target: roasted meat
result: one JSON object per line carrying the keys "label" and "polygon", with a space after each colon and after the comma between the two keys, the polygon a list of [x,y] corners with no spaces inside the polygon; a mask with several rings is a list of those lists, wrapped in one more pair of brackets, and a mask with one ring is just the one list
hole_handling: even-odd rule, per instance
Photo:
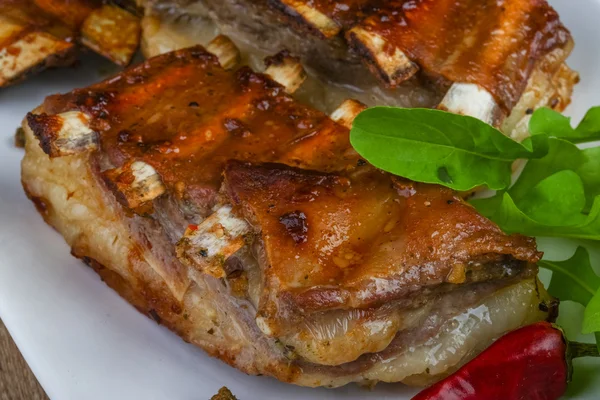
{"label": "roasted meat", "polygon": [[424,384],[452,372],[504,332],[547,317],[554,304],[536,280],[538,253],[533,239],[517,235],[507,236],[450,190],[431,185],[413,183],[374,169],[349,146],[349,125],[364,106],[350,99],[329,116],[297,101],[291,95],[306,77],[298,62],[286,52],[270,58],[264,75],[246,67],[236,68],[237,50],[226,37],[217,37],[206,49],[197,46],[160,55],[96,85],[49,97],[25,119],[26,152],[21,168],[24,189],[45,219],[65,237],[75,255],[90,265],[113,288],[140,310],[213,355],[250,374],[263,374],[300,385],[335,387],[351,382],[370,383],[380,381]]}
{"label": "roasted meat", "polygon": [[23,78],[29,73],[49,67],[69,65],[75,61],[76,43],[77,41],[117,63],[124,66],[129,63],[138,46],[140,31],[140,23],[138,18],[121,8],[95,0],[0,0],[0,87],[14,83]]}
{"label": "roasted meat", "polygon": [[[145,52],[150,55],[196,43],[204,44],[203,38],[220,32],[230,36],[251,59],[286,48],[301,58],[309,73],[320,80],[309,97],[315,106],[330,112],[342,98],[353,97],[368,105],[395,105],[405,107],[437,107],[458,113],[472,115],[502,128],[506,134],[521,140],[526,134],[527,111],[546,106],[562,111],[569,103],[572,89],[578,78],[564,63],[574,45],[570,34],[545,0],[462,0],[458,1],[408,0],[390,1],[370,0],[137,0],[146,10],[144,35]],[[320,87],[324,82],[330,86],[324,92]]]}

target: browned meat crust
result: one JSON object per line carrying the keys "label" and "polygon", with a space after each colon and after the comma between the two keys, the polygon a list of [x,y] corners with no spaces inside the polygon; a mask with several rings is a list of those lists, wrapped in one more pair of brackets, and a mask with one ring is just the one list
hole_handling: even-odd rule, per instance
{"label": "browned meat crust", "polygon": [[349,174],[329,174],[309,173],[272,165],[254,166],[231,162],[225,170],[225,185],[232,200],[252,226],[256,226],[264,244],[267,269],[263,272],[264,288],[258,313],[278,336],[294,327],[294,320],[302,321],[308,314],[319,311],[337,309],[379,307],[389,302],[401,300],[419,302],[457,285],[499,279],[519,273],[524,263],[535,263],[541,258],[532,239],[520,236],[506,236],[491,222],[481,217],[454,192],[439,187],[400,181],[364,165]]}
{"label": "browned meat crust", "polygon": [[[89,263],[105,281],[139,309],[217,357],[251,374],[268,374],[282,380],[310,386],[338,386],[351,382],[420,380],[447,373],[506,330],[547,317],[538,307],[547,298],[534,279],[539,254],[532,239],[506,235],[445,188],[399,181],[368,166],[349,146],[348,126],[296,101],[286,92],[298,69],[285,62],[273,64],[269,75],[256,73],[246,67],[225,72],[218,58],[199,46],[160,56],[98,84],[47,98],[42,106],[28,115],[23,127],[28,138],[22,176],[24,188],[46,220],[63,234],[74,254]],[[440,361],[433,366],[429,357],[433,344],[459,340],[437,355]],[[454,330],[465,321],[468,334],[456,335]],[[280,85],[270,76],[285,76]],[[222,174],[227,178],[221,192]]]}
{"label": "browned meat crust", "polygon": [[[569,31],[562,25],[555,11],[543,0],[511,0],[506,2],[471,0],[458,1],[408,0],[390,1],[370,0],[262,0],[249,2],[245,0],[142,0],[149,13],[166,11],[211,18],[225,34],[238,35],[241,41],[253,41],[253,47],[273,51],[270,45],[287,47],[324,80],[364,88],[372,84],[360,63],[364,64],[386,86],[393,89],[384,98],[386,103],[394,103],[394,92],[399,103],[405,106],[406,90],[421,86],[433,86],[443,96],[451,85],[475,85],[490,96],[490,107],[496,107],[489,121],[499,126],[521,99],[524,92],[531,89],[531,79],[534,71],[542,69],[549,80],[558,74],[574,45]],[[466,98],[458,98],[453,104],[447,98],[439,106],[454,112],[470,113]],[[420,89],[418,95],[413,95],[415,103],[422,102],[424,97],[435,102],[437,98]],[[381,97],[380,88],[373,96]],[[561,101],[568,103],[568,98],[559,97]],[[563,105],[547,103],[559,108]]]}
{"label": "browned meat crust", "polygon": [[[422,0],[418,1],[389,1],[377,12],[362,21],[347,34],[353,46],[366,46],[357,33],[357,29],[377,35],[387,43],[389,52],[396,46],[428,73],[442,77],[449,82],[473,83],[483,87],[492,94],[505,112],[509,113],[520,98],[537,61],[556,49],[565,49],[567,56],[572,46],[572,39],[569,32],[560,22],[557,13],[543,0],[513,0],[504,2],[475,0],[458,2],[453,0],[443,1]],[[404,80],[402,76],[383,77],[388,85],[396,85]],[[369,54],[378,67],[377,55]]]}

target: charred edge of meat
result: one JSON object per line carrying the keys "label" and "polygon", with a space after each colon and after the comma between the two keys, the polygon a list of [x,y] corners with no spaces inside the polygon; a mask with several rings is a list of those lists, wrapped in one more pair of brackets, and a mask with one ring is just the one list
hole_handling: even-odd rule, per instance
{"label": "charred edge of meat", "polygon": [[104,180],[108,187],[114,194],[116,199],[124,206],[140,215],[150,214],[153,208],[151,202],[166,192],[166,188],[163,183],[161,178],[154,168],[150,165],[142,161],[130,162],[119,168],[104,171],[102,175]]}
{"label": "charred edge of meat", "polygon": [[279,12],[279,18],[282,22],[290,24],[295,29],[317,37],[323,39],[329,38],[320,30],[315,25],[308,23],[304,16],[303,16],[295,9],[285,4],[280,0],[267,0],[270,7],[272,9]]}
{"label": "charred edge of meat", "polygon": [[224,267],[227,260],[240,249],[245,246],[247,241],[246,236],[250,234],[251,229],[246,221],[237,217],[233,214],[231,205],[225,205],[219,209],[197,226],[189,226],[181,239],[177,244],[176,249],[177,257],[185,264],[195,268],[202,272],[221,278],[227,275]]}
{"label": "charred edge of meat", "polygon": [[51,157],[59,157],[97,149],[97,134],[89,127],[89,117],[84,113],[77,111],[70,111],[58,115],[36,114],[28,113],[26,117],[28,124],[36,136],[43,151]]}
{"label": "charred edge of meat", "polygon": [[367,106],[360,102],[356,100],[352,99],[347,99],[335,110],[331,113],[330,118],[334,121],[343,126],[351,130],[354,119],[361,113],[361,112],[367,108]]}
{"label": "charred edge of meat", "polygon": [[228,70],[235,68],[241,61],[241,56],[240,51],[232,41],[226,35],[220,35],[216,37],[207,45],[206,50],[217,57],[223,69]]}
{"label": "charred edge of meat", "polygon": [[270,0],[269,3],[272,7],[281,12],[285,15],[286,19],[290,21],[293,25],[318,36],[323,39],[329,39],[339,34],[342,28],[333,20],[316,9],[308,5],[304,1],[292,0]]}
{"label": "charred edge of meat", "polygon": [[353,28],[346,34],[349,45],[352,50],[358,54],[363,61],[379,80],[389,88],[396,87],[416,74],[419,70],[419,66],[412,61],[399,49],[395,47],[393,56],[389,56],[389,51],[385,45],[386,40],[360,28]]}
{"label": "charred edge of meat", "polygon": [[286,91],[292,95],[303,83],[307,77],[306,71],[304,69],[298,58],[291,56],[288,50],[284,50],[274,55],[265,59],[265,63],[267,67],[265,74],[269,75],[273,80],[285,87]]}

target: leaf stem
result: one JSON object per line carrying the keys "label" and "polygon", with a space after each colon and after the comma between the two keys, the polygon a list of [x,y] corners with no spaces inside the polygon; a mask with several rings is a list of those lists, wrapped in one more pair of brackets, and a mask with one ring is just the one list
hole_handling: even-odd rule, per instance
{"label": "leaf stem", "polygon": [[598,346],[595,344],[576,342],[569,342],[569,350],[571,358],[573,359],[581,357],[600,357],[600,352],[599,354]]}

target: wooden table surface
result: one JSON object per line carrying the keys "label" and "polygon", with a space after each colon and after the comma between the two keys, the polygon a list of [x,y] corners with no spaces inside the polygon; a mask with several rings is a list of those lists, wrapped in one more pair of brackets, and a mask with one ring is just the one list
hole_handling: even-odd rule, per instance
{"label": "wooden table surface", "polygon": [[24,360],[1,320],[0,321],[0,400],[48,400],[47,396],[28,366]]}

